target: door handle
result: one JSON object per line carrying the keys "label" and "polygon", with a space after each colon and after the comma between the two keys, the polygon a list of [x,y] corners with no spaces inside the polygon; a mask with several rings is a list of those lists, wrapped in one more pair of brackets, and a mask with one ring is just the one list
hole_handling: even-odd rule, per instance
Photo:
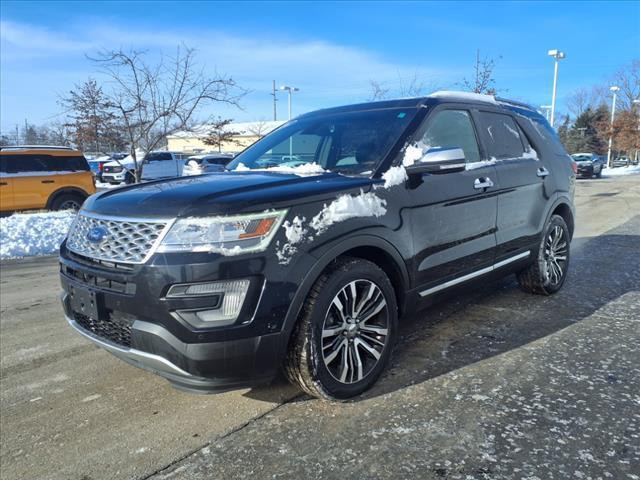
{"label": "door handle", "polygon": [[55,183],[55,181],[53,180],[42,180],[41,183],[46,184]]}
{"label": "door handle", "polygon": [[543,178],[547,176],[550,172],[544,167],[539,167],[537,172],[537,176]]}
{"label": "door handle", "polygon": [[489,177],[482,177],[480,178],[475,179],[474,184],[474,189],[483,189],[495,186]]}

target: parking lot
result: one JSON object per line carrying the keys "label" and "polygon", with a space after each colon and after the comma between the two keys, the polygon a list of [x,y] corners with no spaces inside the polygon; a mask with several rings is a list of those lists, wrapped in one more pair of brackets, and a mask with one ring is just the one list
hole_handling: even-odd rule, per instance
{"label": "parking lot", "polygon": [[62,317],[55,257],[2,263],[1,332],[1,466],[3,479],[47,478],[96,480],[106,478],[473,478],[586,478],[640,479],[640,175],[596,180],[579,180],[576,194],[577,226],[572,248],[572,266],[565,288],[554,297],[524,295],[510,277],[431,308],[401,322],[401,338],[390,369],[372,390],[356,401],[340,404],[311,400],[281,379],[269,387],[199,397],[175,391],[163,380],[121,362],[74,333]]}

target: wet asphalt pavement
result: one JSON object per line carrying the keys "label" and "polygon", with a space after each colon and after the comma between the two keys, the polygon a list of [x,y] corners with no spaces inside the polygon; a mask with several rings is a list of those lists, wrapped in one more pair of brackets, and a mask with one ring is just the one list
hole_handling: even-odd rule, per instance
{"label": "wet asphalt pavement", "polygon": [[3,478],[65,478],[78,479],[125,478],[288,478],[567,479],[640,479],[640,176],[615,179],[579,181],[576,199],[578,215],[570,275],[564,289],[552,298],[522,294],[512,276],[485,286],[403,320],[400,339],[391,367],[372,390],[353,402],[338,404],[309,399],[280,380],[272,387],[212,396],[191,396],[172,390],[163,381],[120,362],[85,341],[66,327],[57,303],[56,262],[43,259],[1,265],[1,390],[0,467]]}

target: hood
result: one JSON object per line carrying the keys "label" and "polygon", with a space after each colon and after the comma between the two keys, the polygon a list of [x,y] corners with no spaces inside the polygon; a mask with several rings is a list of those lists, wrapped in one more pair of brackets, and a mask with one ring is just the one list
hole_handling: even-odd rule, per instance
{"label": "hood", "polygon": [[181,216],[197,216],[231,214],[292,206],[299,203],[334,198],[337,193],[360,188],[366,190],[372,185],[372,179],[348,177],[334,173],[304,176],[291,174],[264,172],[226,172],[150,182],[106,191],[91,197],[86,201],[83,209],[94,213],[115,216],[144,217],[160,217],[171,218]]}

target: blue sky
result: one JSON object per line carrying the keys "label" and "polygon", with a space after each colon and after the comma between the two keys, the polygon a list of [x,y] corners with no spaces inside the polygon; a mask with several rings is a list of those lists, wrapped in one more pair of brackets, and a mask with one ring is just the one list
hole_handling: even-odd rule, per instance
{"label": "blue sky", "polygon": [[[180,42],[196,48],[199,61],[209,69],[229,74],[251,92],[242,102],[243,110],[219,108],[198,112],[201,119],[213,114],[244,121],[272,118],[271,79],[301,88],[294,98],[294,115],[313,109],[366,100],[370,95],[370,81],[374,79],[393,91],[416,75],[426,86],[453,89],[463,77],[471,77],[476,51],[498,58],[495,73],[498,88],[507,89],[506,96],[539,105],[550,103],[553,63],[546,50],[558,47],[568,54],[560,66],[558,93],[559,110],[563,111],[565,98],[576,88],[606,83],[615,70],[640,56],[640,2],[393,2],[228,2],[0,2],[0,128],[6,133],[26,119],[38,125],[59,119],[58,97],[91,75],[101,79],[85,56],[100,49],[131,48],[171,54]],[[283,94],[279,103],[279,118],[286,117],[286,98]]]}

